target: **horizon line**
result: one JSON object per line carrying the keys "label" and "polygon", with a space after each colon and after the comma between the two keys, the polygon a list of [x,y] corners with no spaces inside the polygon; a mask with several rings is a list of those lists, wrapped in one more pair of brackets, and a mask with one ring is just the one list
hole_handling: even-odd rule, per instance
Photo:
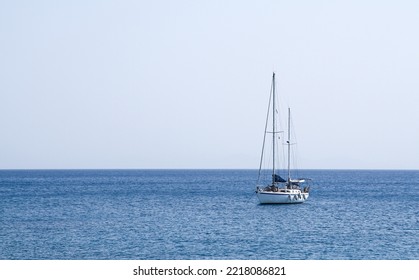
{"label": "horizon line", "polygon": [[[153,170],[260,170],[257,168],[0,168],[0,171],[27,171],[34,170],[32,171],[42,170],[49,171],[47,170],[55,171],[64,170],[62,171],[71,170],[116,170],[148,170],[152,171]],[[348,171],[419,171],[419,169],[411,168],[301,168],[297,169],[293,169],[296,171],[303,170],[311,171],[310,170],[314,171],[318,170],[321,171],[325,170]],[[281,168],[279,170],[285,170],[287,169]],[[268,168],[261,170],[270,170]]]}

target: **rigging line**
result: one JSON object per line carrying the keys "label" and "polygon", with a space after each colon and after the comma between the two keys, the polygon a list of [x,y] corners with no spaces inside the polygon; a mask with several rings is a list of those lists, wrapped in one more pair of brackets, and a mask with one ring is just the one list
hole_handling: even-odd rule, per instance
{"label": "rigging line", "polygon": [[267,131],[268,122],[270,110],[270,106],[272,97],[273,89],[273,81],[271,84],[270,94],[269,98],[267,114],[266,119],[264,133],[262,149],[260,161],[258,176],[258,178],[257,182],[259,183],[261,170],[262,166],[263,157],[265,144],[266,137]]}
{"label": "rigging line", "polygon": [[295,146],[291,151],[292,159],[292,163],[294,167],[294,170],[295,176],[299,177],[300,176],[299,169],[300,168],[299,161],[299,157],[298,144],[297,146],[298,141],[297,136],[297,132],[295,128],[294,122],[294,118],[290,118],[291,122],[290,124],[292,129],[291,132],[291,138],[295,139],[291,145],[295,145]]}

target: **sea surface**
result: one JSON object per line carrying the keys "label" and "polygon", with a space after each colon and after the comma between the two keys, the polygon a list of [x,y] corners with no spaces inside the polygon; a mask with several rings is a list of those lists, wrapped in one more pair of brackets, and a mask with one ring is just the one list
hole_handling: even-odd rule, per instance
{"label": "sea surface", "polygon": [[299,174],[313,179],[310,198],[306,203],[295,205],[260,205],[254,192],[257,176],[257,170],[0,170],[0,259],[168,259],[172,260],[203,259],[365,259],[419,259],[419,171],[300,170]]}

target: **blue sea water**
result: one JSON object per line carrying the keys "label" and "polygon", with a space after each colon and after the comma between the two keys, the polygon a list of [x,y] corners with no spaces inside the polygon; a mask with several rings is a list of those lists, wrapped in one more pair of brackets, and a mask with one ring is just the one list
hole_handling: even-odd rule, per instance
{"label": "blue sea water", "polygon": [[295,205],[260,205],[254,193],[257,170],[0,170],[0,259],[276,259],[419,259],[419,171],[302,170],[301,174],[314,180],[310,198],[306,203]]}

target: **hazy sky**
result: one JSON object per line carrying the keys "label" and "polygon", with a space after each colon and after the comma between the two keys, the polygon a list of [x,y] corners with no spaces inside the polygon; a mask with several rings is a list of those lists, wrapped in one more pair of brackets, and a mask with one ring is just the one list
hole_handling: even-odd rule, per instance
{"label": "hazy sky", "polygon": [[370,168],[419,169],[419,1],[409,1],[195,1],[5,1],[0,2],[0,168],[258,168],[272,72],[276,71],[278,79],[277,89],[283,105],[292,107],[298,143],[299,168]]}

